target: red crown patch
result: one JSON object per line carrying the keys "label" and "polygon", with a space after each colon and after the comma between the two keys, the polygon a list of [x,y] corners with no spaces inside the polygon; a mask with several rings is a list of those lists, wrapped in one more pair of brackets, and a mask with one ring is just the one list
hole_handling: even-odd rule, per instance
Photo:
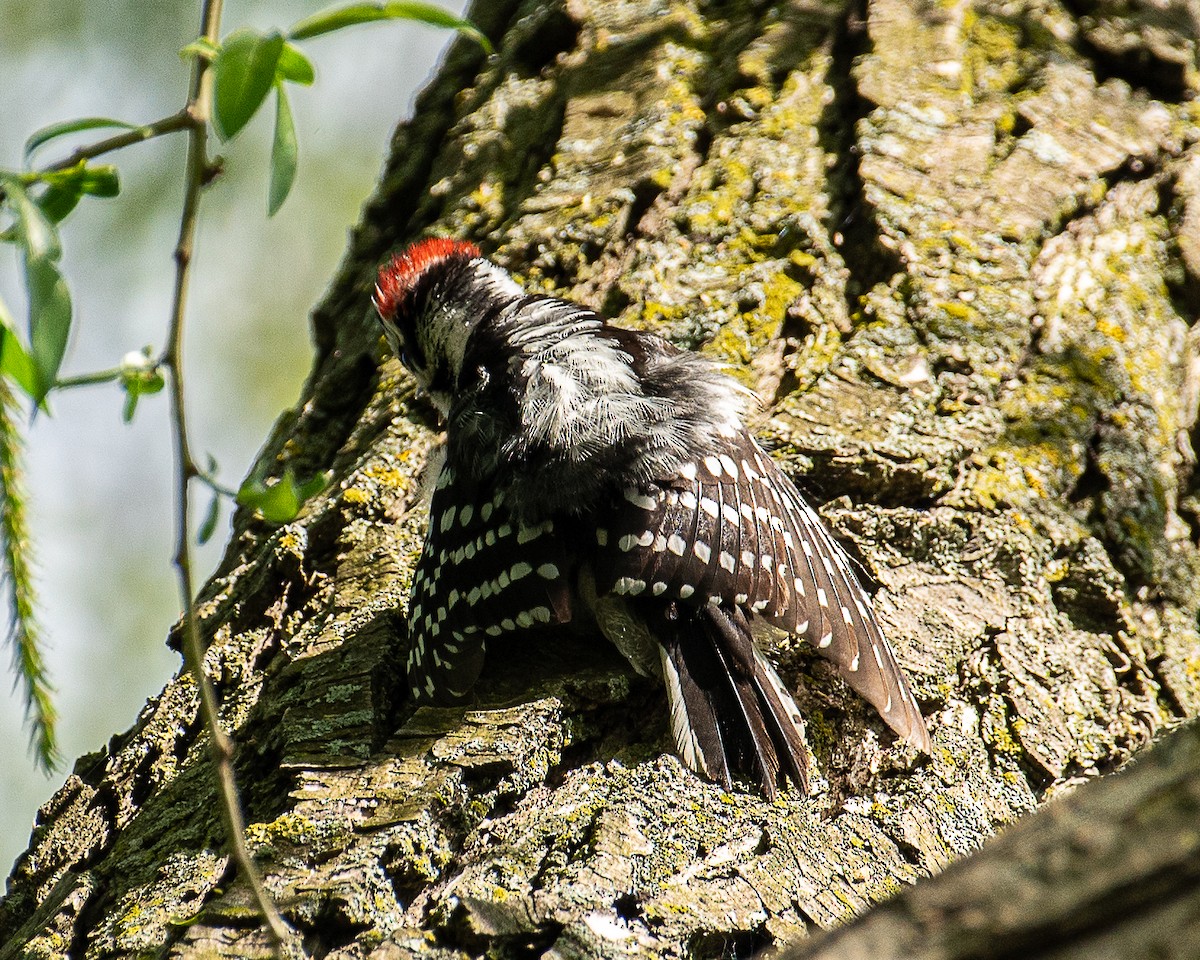
{"label": "red crown patch", "polygon": [[428,271],[450,259],[460,257],[473,258],[481,256],[479,248],[473,243],[445,238],[428,238],[412,245],[403,252],[395,255],[389,263],[380,268],[379,275],[373,302],[382,317],[391,318],[402,305],[423,275]]}

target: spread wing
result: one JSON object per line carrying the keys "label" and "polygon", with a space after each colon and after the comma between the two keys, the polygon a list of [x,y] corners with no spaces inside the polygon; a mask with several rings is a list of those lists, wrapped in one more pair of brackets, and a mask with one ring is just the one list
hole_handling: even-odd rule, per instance
{"label": "spread wing", "polygon": [[891,728],[921,749],[929,750],[929,737],[922,717],[872,609],[871,600],[854,575],[848,557],[781,469],[744,431],[710,453],[701,454],[660,483],[626,488],[607,523],[596,531],[599,553],[596,568],[597,589],[628,597],[663,597],[693,605],[732,605],[761,618],[791,634],[808,638],[857,692],[874,705]]}
{"label": "spread wing", "polygon": [[569,555],[552,519],[531,527],[515,522],[506,506],[504,490],[486,490],[478,484],[461,481],[451,466],[444,466],[431,501],[429,526],[424,547],[414,574],[409,609],[410,650],[407,665],[408,683],[417,702],[455,703],[467,695],[482,670],[486,640],[514,630],[565,623],[571,620],[570,584],[573,574]]}

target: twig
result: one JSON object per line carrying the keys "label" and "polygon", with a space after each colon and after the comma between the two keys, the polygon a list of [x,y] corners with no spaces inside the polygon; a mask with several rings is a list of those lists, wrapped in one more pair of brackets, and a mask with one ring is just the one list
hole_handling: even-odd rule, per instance
{"label": "twig", "polygon": [[[189,100],[189,107],[174,114],[149,124],[131,129],[77,149],[64,159],[48,165],[40,172],[44,173],[68,169],[82,162],[119,149],[154,138],[183,130],[196,128],[196,120],[192,111],[192,105]],[[197,67],[207,67],[207,61],[197,58]]]}
{"label": "twig", "polygon": [[123,371],[120,367],[55,379],[54,388],[59,389],[95,385],[110,382],[119,378]]}
{"label": "twig", "polygon": [[[200,194],[210,175],[207,153],[207,125],[211,109],[212,79],[207,60],[198,57],[194,65],[187,106],[181,115],[187,115],[189,129],[186,183],[178,242],[175,251],[176,270],[172,312],[166,350],[162,362],[169,376],[178,474],[178,511],[177,548],[174,561],[178,574],[183,602],[184,635],[183,650],[200,695],[200,706],[210,738],[211,750],[222,799],[221,808],[227,837],[236,866],[248,883],[271,936],[277,957],[282,957],[284,945],[292,934],[264,887],[258,871],[244,842],[245,826],[233,771],[234,743],[220,724],[216,694],[203,666],[203,652],[193,598],[189,517],[189,481],[201,475],[190,453],[185,411],[182,360],[182,339],[185,308]],[[203,0],[201,37],[217,42],[222,0]]]}
{"label": "twig", "polygon": [[238,497],[238,491],[220,482],[211,473],[197,469],[195,478],[210,489],[214,493],[236,502]]}

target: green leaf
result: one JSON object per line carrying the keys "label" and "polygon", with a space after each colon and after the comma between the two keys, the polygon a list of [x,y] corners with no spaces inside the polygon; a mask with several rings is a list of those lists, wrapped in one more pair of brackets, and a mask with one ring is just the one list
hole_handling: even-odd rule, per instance
{"label": "green leaf", "polygon": [[18,178],[10,176],[0,176],[0,183],[9,199],[18,221],[19,236],[30,259],[57,260],[61,255],[61,243],[54,225],[42,212]]}
{"label": "green leaf", "polygon": [[214,492],[204,519],[197,532],[197,542],[202,545],[208,542],[215,531],[219,516],[219,495]]}
{"label": "green leaf", "polygon": [[81,177],[81,188],[84,193],[103,198],[116,197],[120,191],[120,182],[118,170],[114,165],[95,165],[83,167]]}
{"label": "green leaf", "polygon": [[302,501],[306,502],[314,496],[321,492],[329,483],[333,474],[329,471],[323,471],[311,477],[299,486],[298,491]]}
{"label": "green leaf", "polygon": [[114,165],[108,164],[88,165],[84,160],[73,166],[59,170],[48,171],[30,175],[35,178],[34,182],[40,182],[51,188],[65,188],[76,189],[83,193],[104,197],[118,196],[120,189],[120,182],[118,170]]}
{"label": "green leaf", "polygon": [[126,395],[122,410],[122,419],[123,423],[127,424],[131,423],[134,417],[141,392],[136,383],[125,385]]}
{"label": "green leaf", "polygon": [[320,473],[308,479],[302,484],[298,484],[291,468],[287,466],[282,477],[265,483],[258,477],[248,478],[239,490],[237,496],[237,503],[256,509],[269,522],[280,524],[286,523],[294,519],[307,499],[324,489],[329,481],[329,473]]}
{"label": "green leaf", "polygon": [[240,504],[254,508],[269,522],[282,524],[294,519],[298,512],[301,503],[294,475],[290,468],[286,468],[283,476],[269,485],[257,479],[248,480],[238,492],[237,500]]}
{"label": "green leaf", "polygon": [[53,224],[59,223],[71,213],[82,197],[82,192],[76,184],[71,186],[51,186],[38,198],[37,203],[45,217]]}
{"label": "green leaf", "polygon": [[31,175],[33,182],[44,184],[46,189],[33,200],[51,224],[59,223],[71,212],[85,194],[112,198],[120,193],[120,181],[117,168],[112,165],[101,165],[89,166],[83,161],[73,167]]}
{"label": "green leaf", "polygon": [[0,374],[8,375],[27,395],[35,396],[38,385],[36,370],[30,357],[14,331],[15,323],[5,304],[0,300]]}
{"label": "green leaf", "polygon": [[165,387],[165,380],[157,361],[152,357],[152,348],[148,346],[140,351],[132,351],[123,356],[118,372],[121,385],[127,394],[122,413],[123,422],[128,423],[133,419],[140,396],[159,393]]}
{"label": "green leaf", "polygon": [[200,37],[180,49],[179,54],[180,58],[186,60],[194,57],[211,61],[220,53],[220,46],[203,37]]}
{"label": "green leaf", "polygon": [[24,248],[25,279],[29,300],[30,357],[35,375],[31,397],[40,405],[53,385],[65,351],[71,323],[71,299],[65,282],[55,262],[61,255],[61,246],[56,229],[17,178],[10,175],[0,177],[0,181],[17,216],[18,238]]}
{"label": "green leaf", "polygon": [[279,82],[276,86],[277,106],[274,135],[270,159],[271,169],[268,209],[269,216],[274,216],[284,203],[294,183],[298,160],[298,144],[291,110],[283,84]]}
{"label": "green leaf", "polygon": [[119,376],[123,384],[138,383],[143,393],[152,394],[160,392],[165,387],[165,380],[158,362],[153,355],[152,346],[146,346],[138,351],[130,351],[123,356],[119,369]]}
{"label": "green leaf", "polygon": [[0,333],[0,372],[10,377],[29,396],[36,397],[38,393],[38,379],[36,370],[31,359],[15,333],[9,326],[5,325]]}
{"label": "green leaf", "polygon": [[283,524],[290,521],[298,514],[301,503],[297,493],[294,478],[288,473],[280,482],[266,489],[256,504],[258,510],[268,522]]}
{"label": "green leaf", "polygon": [[358,24],[376,21],[397,19],[415,21],[435,26],[457,30],[474,39],[490,54],[493,49],[486,37],[469,21],[458,17],[430,3],[418,2],[378,2],[374,3],[356,3],[343,7],[321,11],[294,24],[287,34],[291,40],[307,39]]}
{"label": "green leaf", "polygon": [[70,134],[87,130],[105,128],[118,128],[128,130],[142,130],[142,126],[115,119],[103,117],[87,117],[56,123],[43,127],[30,136],[26,142],[24,152],[26,163],[39,147],[52,140]]}
{"label": "green leaf", "polygon": [[26,257],[26,282],[29,293],[30,309],[30,354],[37,376],[37,389],[31,394],[39,405],[54,383],[65,352],[71,323],[71,298],[65,282],[56,264],[46,257]]}
{"label": "green leaf", "polygon": [[239,30],[227,37],[212,64],[214,76],[214,117],[216,129],[222,140],[229,140],[239,132],[258,110],[275,81],[276,70],[284,42],[283,37],[277,32],[263,34],[249,30]]}
{"label": "green leaf", "polygon": [[315,70],[312,63],[305,54],[293,45],[285,41],[277,66],[277,79],[283,80],[307,86],[312,84],[315,79]]}

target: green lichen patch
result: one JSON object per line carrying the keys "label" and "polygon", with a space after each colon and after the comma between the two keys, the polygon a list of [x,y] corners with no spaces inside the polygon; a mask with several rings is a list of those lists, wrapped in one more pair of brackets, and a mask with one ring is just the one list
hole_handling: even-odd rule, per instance
{"label": "green lichen patch", "polygon": [[191,854],[174,853],[165,860],[152,884],[130,889],[113,907],[96,933],[92,946],[92,955],[145,955],[195,921],[200,911],[226,875],[228,857],[210,849]]}

